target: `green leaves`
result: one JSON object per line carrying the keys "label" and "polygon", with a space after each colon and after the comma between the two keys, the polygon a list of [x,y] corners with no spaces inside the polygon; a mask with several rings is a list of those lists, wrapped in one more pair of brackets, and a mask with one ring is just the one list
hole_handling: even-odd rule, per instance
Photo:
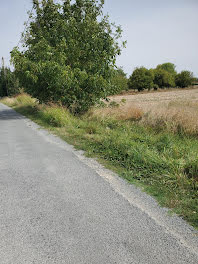
{"label": "green leaves", "polygon": [[147,69],[143,67],[139,67],[141,68],[136,68],[130,77],[129,80],[128,84],[130,89],[137,89],[139,91],[146,89],[150,89],[149,90],[153,87],[153,76],[151,72]]}
{"label": "green leaves", "polygon": [[155,91],[159,88],[164,88],[177,87],[175,86],[182,87],[186,87],[193,84],[194,80],[193,75],[191,72],[187,71],[183,71],[180,73],[178,75],[175,69],[177,67],[172,63],[168,62],[166,63],[160,64],[154,69],[149,69],[149,70],[143,67],[137,68],[134,71],[130,77],[128,82],[129,88],[133,89],[137,89],[139,91],[146,89],[151,90],[149,89],[154,88]]}
{"label": "green leaves", "polygon": [[194,79],[193,78],[193,74],[189,71],[182,71],[182,72],[176,75],[176,85],[183,88],[183,87],[187,87],[191,85],[192,85]]}
{"label": "green leaves", "polygon": [[0,97],[8,96],[12,96],[17,94],[18,92],[19,94],[19,82],[17,78],[15,73],[10,70],[10,68],[2,66],[4,67],[0,68]]}
{"label": "green leaves", "polygon": [[175,69],[177,67],[172,63],[168,62],[166,63],[162,63],[164,64],[157,65],[156,69],[158,70],[159,69],[165,70],[167,72],[174,75],[177,73]]}
{"label": "green leaves", "polygon": [[107,16],[103,16],[102,10],[104,1],[84,0],[68,1],[62,1],[59,5],[52,0],[43,0],[40,4],[37,0],[33,0],[33,7],[34,11],[30,15],[30,22],[23,39],[25,50],[21,52],[16,48],[12,50],[12,60],[22,84],[25,88],[27,92],[36,97],[42,102],[59,101],[75,112],[82,112],[86,111],[100,99],[106,96],[110,87],[109,80],[111,76],[111,71],[115,64],[115,57],[120,54],[121,49],[118,43],[121,36],[121,28],[110,23]]}
{"label": "green leaves", "polygon": [[175,74],[171,73],[168,71],[164,69],[159,67],[160,68],[156,67],[158,68],[154,69],[154,83],[160,88],[171,87],[175,87]]}

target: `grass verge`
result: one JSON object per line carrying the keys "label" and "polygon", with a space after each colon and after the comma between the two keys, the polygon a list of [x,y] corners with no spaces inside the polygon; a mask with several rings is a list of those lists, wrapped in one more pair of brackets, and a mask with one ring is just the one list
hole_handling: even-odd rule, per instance
{"label": "grass verge", "polygon": [[6,98],[1,101],[45,128],[51,131],[76,147],[76,148],[85,150],[88,156],[96,157],[104,164],[109,167],[130,182],[135,183],[158,200],[161,205],[171,208],[171,210],[181,216],[198,229],[198,138],[181,134],[174,134],[167,130],[157,130],[138,121],[117,119],[112,116],[93,115],[93,111],[81,117],[76,117],[72,115],[64,108],[52,105],[50,106],[40,105],[33,99],[27,95],[20,95],[15,98]]}

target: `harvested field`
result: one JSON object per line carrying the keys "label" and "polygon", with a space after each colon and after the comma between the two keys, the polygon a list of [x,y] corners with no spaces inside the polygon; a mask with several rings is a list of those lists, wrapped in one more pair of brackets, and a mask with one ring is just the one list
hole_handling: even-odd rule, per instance
{"label": "harvested field", "polygon": [[110,102],[109,107],[102,109],[94,109],[94,115],[105,117],[112,117],[121,120],[128,120],[137,121],[144,125],[149,126],[155,129],[160,130],[167,130],[176,133],[189,135],[198,136],[198,87],[188,89],[177,89],[168,91],[168,90],[157,92],[138,93],[119,95],[114,96],[110,97]]}
{"label": "harvested field", "polygon": [[110,99],[111,100],[119,103],[121,100],[125,99],[127,105],[132,105],[139,107],[144,111],[147,111],[152,110],[153,107],[160,106],[167,106],[170,102],[177,101],[183,102],[184,101],[188,102],[197,103],[198,105],[198,86],[194,87],[196,88],[182,89],[173,89],[169,91],[168,89],[154,92],[155,91],[148,92],[127,94],[128,93],[121,95],[111,96]]}

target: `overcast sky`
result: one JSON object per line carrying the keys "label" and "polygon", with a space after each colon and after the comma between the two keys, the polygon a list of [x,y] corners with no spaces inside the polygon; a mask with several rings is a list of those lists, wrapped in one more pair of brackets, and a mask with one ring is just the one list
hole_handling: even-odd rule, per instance
{"label": "overcast sky", "polygon": [[[177,72],[186,69],[192,71],[198,77],[198,0],[106,0],[105,3],[104,13],[108,13],[112,22],[122,26],[123,32],[123,40],[127,40],[127,47],[117,61],[118,65],[123,67],[128,74],[131,74],[134,68],[140,66],[144,66],[150,68],[154,67],[158,64],[166,62],[171,62],[177,64]],[[24,28],[23,22],[28,19],[27,12],[32,7],[31,0],[0,0],[0,57],[4,56],[7,65],[9,61],[9,53],[12,48],[17,45],[20,38],[20,34]]]}

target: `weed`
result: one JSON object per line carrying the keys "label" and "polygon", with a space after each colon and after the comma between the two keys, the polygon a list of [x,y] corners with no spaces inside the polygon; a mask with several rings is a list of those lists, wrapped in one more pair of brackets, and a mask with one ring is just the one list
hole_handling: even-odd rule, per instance
{"label": "weed", "polygon": [[195,160],[192,160],[188,162],[187,163],[184,167],[184,172],[187,176],[188,178],[193,179],[197,181],[198,181],[198,159],[193,159]]}
{"label": "weed", "polygon": [[115,102],[116,101],[112,101],[109,103],[109,107],[119,107],[119,103]]}

